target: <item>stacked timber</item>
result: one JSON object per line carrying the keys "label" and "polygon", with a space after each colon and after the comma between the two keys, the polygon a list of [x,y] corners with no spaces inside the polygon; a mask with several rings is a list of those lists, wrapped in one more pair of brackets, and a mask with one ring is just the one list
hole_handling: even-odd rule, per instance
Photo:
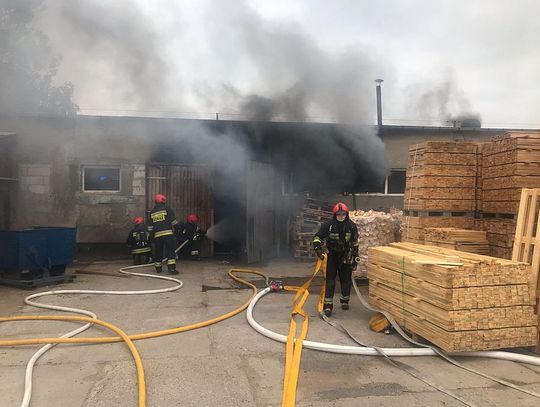
{"label": "stacked timber", "polygon": [[313,238],[319,229],[321,223],[332,218],[331,205],[330,203],[312,198],[306,198],[304,204],[295,218],[292,225],[292,237],[291,235],[293,257],[300,259],[311,259],[316,257],[312,247]]}
{"label": "stacked timber", "polygon": [[502,136],[496,137],[491,141],[483,145],[482,173],[483,193],[482,209],[484,213],[497,214],[517,214],[519,207],[521,188],[540,188],[540,132],[533,132],[511,131]]}
{"label": "stacked timber", "polygon": [[489,245],[485,231],[470,230],[454,228],[427,228],[425,231],[425,244],[460,251],[485,255],[489,255]]}
{"label": "stacked timber", "polygon": [[372,305],[390,313],[403,328],[424,338],[447,352],[462,352],[536,345],[538,321],[533,308],[535,297],[529,286],[531,268],[523,263],[435,247],[406,243],[397,243],[384,247],[376,247],[369,250],[368,276],[370,280],[369,297]]}
{"label": "stacked timber", "polygon": [[395,211],[387,213],[370,210],[368,211],[356,210],[350,212],[349,216],[353,222],[357,225],[359,236],[358,240],[359,246],[359,256],[360,260],[357,267],[356,275],[360,277],[367,277],[368,251],[369,247],[382,246],[387,245],[393,242],[399,241],[401,219],[402,211]]}
{"label": "stacked timber", "polygon": [[468,142],[426,142],[411,147],[409,151],[406,185],[404,200],[405,216],[403,220],[403,227],[402,240],[417,243],[424,243],[424,228],[451,228],[472,229],[474,225],[474,212],[478,209],[481,195],[481,173],[479,169],[482,162],[480,144]]}
{"label": "stacked timber", "polygon": [[413,212],[405,212],[410,214],[403,217],[402,226],[402,240],[409,242],[423,244],[425,237],[425,228],[447,228],[451,227],[465,229],[472,229],[476,223],[472,216],[452,216],[453,213],[446,214],[444,213],[432,213],[420,214]]}
{"label": "stacked timber", "polygon": [[409,154],[404,202],[404,209],[409,210],[436,211],[458,211],[471,212],[477,210],[477,197],[479,185],[478,171],[480,150],[478,143],[464,142],[438,142],[433,141],[415,145],[409,149]]}
{"label": "stacked timber", "polygon": [[511,259],[516,228],[516,221],[513,215],[506,215],[503,217],[488,217],[475,220],[475,229],[485,231],[490,250],[490,256],[507,259]]}

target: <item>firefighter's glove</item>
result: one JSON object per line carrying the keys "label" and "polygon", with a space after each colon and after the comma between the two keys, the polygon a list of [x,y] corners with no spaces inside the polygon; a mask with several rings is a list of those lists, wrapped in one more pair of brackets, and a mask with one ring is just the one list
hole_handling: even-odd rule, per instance
{"label": "firefighter's glove", "polygon": [[322,247],[323,246],[317,245],[314,248],[315,252],[317,256],[320,260],[324,260],[324,257],[325,253]]}
{"label": "firefighter's glove", "polygon": [[358,264],[360,261],[360,257],[359,257],[357,252],[356,252],[353,257],[352,262],[352,269],[354,272],[357,268]]}

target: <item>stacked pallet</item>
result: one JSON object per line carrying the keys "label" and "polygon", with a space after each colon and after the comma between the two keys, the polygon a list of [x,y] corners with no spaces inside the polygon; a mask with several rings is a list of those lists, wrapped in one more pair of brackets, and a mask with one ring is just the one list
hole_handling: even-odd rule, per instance
{"label": "stacked pallet", "polygon": [[436,211],[458,211],[471,212],[477,210],[478,178],[479,154],[479,144],[469,142],[442,142],[436,141],[417,144],[409,149],[409,154],[404,202],[404,209],[409,210]]}
{"label": "stacked pallet", "polygon": [[304,203],[298,214],[293,221],[291,238],[293,257],[301,259],[311,259],[316,257],[312,247],[313,238],[319,229],[321,223],[332,218],[331,205],[330,203],[312,198],[306,198]]}
{"label": "stacked pallet", "polygon": [[369,293],[370,304],[390,313],[402,327],[426,339],[448,352],[460,352],[536,345],[538,323],[533,307],[535,299],[529,285],[531,271],[529,266],[523,263],[445,249],[438,247],[417,245],[410,243],[399,243],[384,247],[370,248],[369,256],[368,276],[370,280]]}
{"label": "stacked pallet", "polygon": [[513,131],[498,137],[483,145],[482,176],[482,182],[483,196],[482,209],[484,213],[501,214],[517,214],[519,206],[521,188],[540,188],[540,132],[523,132]]}
{"label": "stacked pallet", "polygon": [[425,244],[460,251],[485,255],[489,255],[489,245],[487,239],[486,232],[482,231],[470,230],[454,228],[427,228],[425,231]]}

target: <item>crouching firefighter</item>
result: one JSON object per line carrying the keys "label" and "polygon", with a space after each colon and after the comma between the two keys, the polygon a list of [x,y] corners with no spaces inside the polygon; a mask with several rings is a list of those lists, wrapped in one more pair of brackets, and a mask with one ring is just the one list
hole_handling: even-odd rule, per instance
{"label": "crouching firefighter", "polygon": [[358,255],[358,232],[356,224],[349,217],[349,209],[345,204],[338,202],[333,208],[333,219],[323,223],[314,238],[313,242],[314,250],[319,258],[323,260],[325,252],[324,247],[325,242],[328,253],[327,257],[326,288],[324,302],[323,311],[326,316],[330,316],[333,310],[333,300],[336,276],[339,276],[341,291],[340,303],[343,310],[348,310],[352,280],[352,271],[356,268]]}
{"label": "crouching firefighter", "polygon": [[200,260],[200,249],[205,232],[198,226],[199,218],[196,214],[190,214],[187,218],[187,222],[176,227],[177,246],[179,249],[178,257],[183,259]]}
{"label": "crouching firefighter", "polygon": [[156,204],[149,214],[148,228],[154,247],[153,255],[156,272],[162,273],[162,262],[164,253],[167,259],[168,270],[169,274],[177,274],[175,258],[175,241],[173,231],[174,226],[178,223],[175,217],[173,210],[165,205],[167,198],[161,194],[157,194],[154,199]]}
{"label": "crouching firefighter", "polygon": [[149,264],[151,261],[151,247],[149,233],[144,223],[144,217],[136,217],[134,220],[134,226],[129,234],[126,242],[131,251],[133,258],[133,265]]}

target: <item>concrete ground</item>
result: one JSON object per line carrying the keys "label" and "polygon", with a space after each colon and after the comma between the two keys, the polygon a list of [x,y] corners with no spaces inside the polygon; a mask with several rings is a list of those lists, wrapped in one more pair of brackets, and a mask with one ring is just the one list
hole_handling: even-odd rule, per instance
{"label": "concrete ground", "polygon": [[[280,406],[285,346],[262,336],[250,327],[243,313],[213,326],[175,335],[135,342],[143,360],[147,383],[148,406]],[[234,309],[249,298],[251,290],[241,289],[227,277],[226,271],[232,266],[219,262],[204,261],[199,263],[180,263],[184,288],[176,292],[142,296],[122,296],[68,295],[43,298],[42,302],[91,309],[102,319],[117,325],[129,333],[157,330],[202,321]],[[378,357],[340,355],[303,350],[296,406],[461,406],[459,402],[437,391]],[[137,397],[134,362],[123,343],[99,345],[61,345],[48,352],[38,363],[35,373],[32,406],[135,406]],[[540,400],[459,369],[436,357],[398,358],[431,380],[479,406],[539,406]],[[88,289],[131,290],[164,287],[169,283],[149,279],[116,275],[116,270],[126,263],[117,261],[112,263],[97,262],[85,267],[85,274],[79,273],[74,283],[54,287],[58,289]],[[23,391],[24,366],[37,347],[0,348],[0,406],[19,406]],[[466,365],[510,381],[526,388],[540,392],[540,368],[507,361],[459,358]],[[370,313],[362,309],[357,299],[353,297],[350,311],[336,310],[335,317],[366,342],[388,347],[406,345],[396,334],[387,336],[370,332],[366,325]],[[256,308],[255,317],[262,325],[279,333],[287,334],[292,294],[272,294],[265,297]],[[19,322],[0,324],[0,339],[43,336],[60,336],[78,324],[63,322]],[[309,339],[339,344],[352,344],[350,340],[318,317],[315,304],[320,280],[306,306],[310,319]],[[49,313],[22,305],[28,291],[0,287],[0,315],[29,315]],[[275,277],[297,277],[298,283],[311,273],[313,264],[278,261],[257,269]],[[84,336],[110,336],[103,329],[91,328]]]}

